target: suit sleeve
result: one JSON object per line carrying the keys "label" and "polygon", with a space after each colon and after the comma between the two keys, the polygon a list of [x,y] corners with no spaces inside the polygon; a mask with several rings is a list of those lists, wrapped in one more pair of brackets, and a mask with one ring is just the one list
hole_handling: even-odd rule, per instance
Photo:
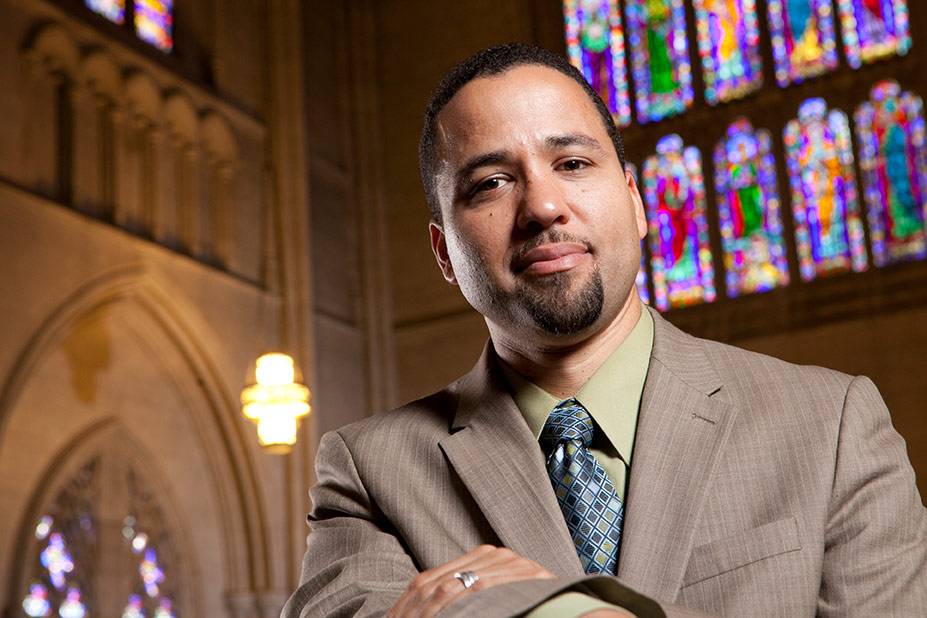
{"label": "suit sleeve", "polygon": [[904,440],[893,428],[887,408],[873,383],[868,378],[858,377],[850,383],[843,408],[838,443],[834,481],[825,537],[825,552],[818,614],[822,616],[877,615],[911,616],[920,614],[927,605],[927,515],[915,484],[915,476],[907,456]]}
{"label": "suit sleeve", "polygon": [[[316,463],[317,484],[310,492],[313,504],[309,518],[310,530],[302,567],[300,585],[287,602],[282,613],[282,618],[351,617],[384,616],[403,593],[409,582],[419,571],[399,537],[368,494],[355,466],[350,450],[337,432],[331,432],[322,437]],[[705,616],[701,613],[670,606],[663,606],[608,577],[579,576],[554,580],[526,580],[502,585],[464,596],[441,612],[442,617],[479,615],[486,618],[520,616],[562,592],[575,589],[628,609],[641,618]]]}
{"label": "suit sleeve", "polygon": [[413,562],[396,535],[390,531],[383,517],[368,495],[354,465],[353,458],[339,433],[331,432],[324,435],[320,443],[316,464],[317,485],[309,492],[314,506],[309,516],[310,532],[303,561],[300,585],[288,601],[283,612],[283,618],[359,616],[377,616],[385,614],[401,595],[407,584],[418,572]]}

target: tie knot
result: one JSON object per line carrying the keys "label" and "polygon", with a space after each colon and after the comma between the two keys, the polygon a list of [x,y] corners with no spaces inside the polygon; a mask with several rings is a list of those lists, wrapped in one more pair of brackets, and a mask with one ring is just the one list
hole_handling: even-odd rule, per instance
{"label": "tie knot", "polygon": [[548,417],[540,436],[540,441],[545,450],[549,451],[559,443],[569,441],[580,441],[585,447],[589,447],[592,441],[594,427],[592,419],[586,408],[575,399],[571,398],[559,403],[552,411]]}

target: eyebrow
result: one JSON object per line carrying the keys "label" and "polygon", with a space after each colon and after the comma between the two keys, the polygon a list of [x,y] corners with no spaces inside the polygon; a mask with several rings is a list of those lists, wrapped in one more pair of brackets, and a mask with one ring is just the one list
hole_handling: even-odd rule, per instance
{"label": "eyebrow", "polygon": [[582,146],[593,149],[603,154],[606,152],[601,144],[594,137],[579,133],[568,133],[570,134],[554,135],[546,138],[545,142],[548,148],[553,149],[562,148],[570,146]]}
{"label": "eyebrow", "polygon": [[510,160],[511,156],[507,151],[499,150],[477,155],[467,160],[462,167],[459,168],[455,174],[455,185],[458,189],[464,185],[475,169],[485,166],[503,163]]}

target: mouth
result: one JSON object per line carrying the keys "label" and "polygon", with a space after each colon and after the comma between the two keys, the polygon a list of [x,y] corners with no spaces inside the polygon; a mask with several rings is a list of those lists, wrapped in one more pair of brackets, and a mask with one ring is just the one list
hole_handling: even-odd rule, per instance
{"label": "mouth", "polygon": [[558,242],[542,245],[534,248],[517,257],[513,262],[513,269],[516,274],[524,274],[536,276],[550,275],[572,269],[584,262],[590,255],[587,247],[583,244],[575,242]]}

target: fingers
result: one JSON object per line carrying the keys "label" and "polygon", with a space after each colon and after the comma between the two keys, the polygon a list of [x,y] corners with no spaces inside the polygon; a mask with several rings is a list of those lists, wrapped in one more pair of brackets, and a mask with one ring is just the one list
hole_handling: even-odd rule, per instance
{"label": "fingers", "polygon": [[[522,557],[509,549],[483,545],[445,564],[421,573],[412,580],[403,595],[389,613],[390,618],[409,616],[430,618],[455,601],[462,595],[509,582],[527,579],[551,579],[555,577],[552,573],[537,563]],[[466,571],[474,571],[479,578],[468,590],[453,574]]]}
{"label": "fingers", "polygon": [[437,592],[450,594],[454,587],[464,590],[462,583],[453,577],[454,573],[464,570],[468,570],[467,566],[480,556],[490,553],[498,548],[490,545],[482,545],[457,558],[437,567],[420,573],[411,581],[403,595],[389,613],[390,618],[405,616],[419,616],[432,596]]}

